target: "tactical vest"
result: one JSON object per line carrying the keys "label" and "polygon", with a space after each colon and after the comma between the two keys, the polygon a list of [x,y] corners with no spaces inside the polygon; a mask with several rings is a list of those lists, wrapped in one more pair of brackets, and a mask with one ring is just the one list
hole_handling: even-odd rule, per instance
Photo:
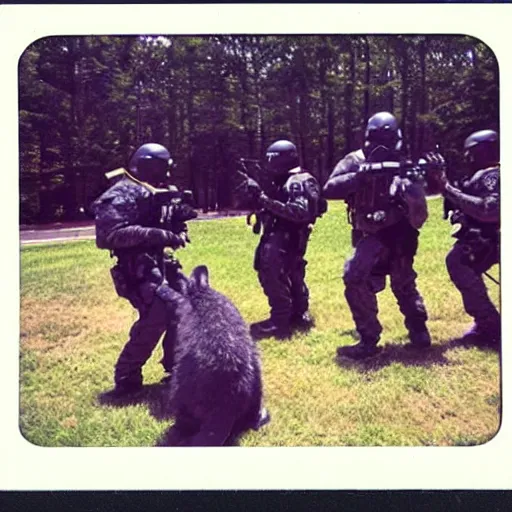
{"label": "tactical vest", "polygon": [[374,233],[384,228],[395,224],[402,219],[404,214],[402,208],[390,195],[390,186],[400,166],[400,162],[382,162],[369,164],[362,163],[358,171],[365,174],[360,178],[364,181],[359,186],[354,196],[353,203],[353,216],[355,223],[355,227],[369,233]]}

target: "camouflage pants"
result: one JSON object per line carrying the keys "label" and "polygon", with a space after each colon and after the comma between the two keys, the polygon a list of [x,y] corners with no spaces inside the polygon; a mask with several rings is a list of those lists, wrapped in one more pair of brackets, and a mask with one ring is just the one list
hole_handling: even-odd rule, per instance
{"label": "camouflage pants", "polygon": [[[162,341],[163,355],[161,362],[166,372],[170,372],[173,366],[177,321],[176,309],[179,293],[164,280],[159,286],[152,287],[152,283],[144,282],[141,286],[146,288],[145,301],[137,300],[138,319],[130,329],[129,338],[122,351],[115,366],[115,374],[114,379],[116,384],[122,381],[135,383],[142,382],[142,368],[151,355],[163,334],[164,336]],[[152,293],[147,290],[152,289]]]}
{"label": "camouflage pants", "polygon": [[309,309],[309,291],[305,282],[305,275],[307,262],[304,258],[304,251],[298,251],[290,246],[285,233],[276,232],[262,238],[256,252],[255,262],[254,266],[258,273],[258,277],[264,292],[267,297],[271,312],[271,317],[276,323],[287,324],[294,317],[299,317]]}
{"label": "camouflage pants", "polygon": [[382,327],[377,318],[378,310],[376,293],[383,287],[375,287],[372,271],[377,263],[381,264],[386,263],[389,272],[391,288],[395,296],[401,312],[404,316],[406,328],[410,331],[425,329],[427,315],[423,300],[416,287],[416,279],[417,275],[413,268],[414,256],[416,252],[418,232],[414,230],[396,239],[393,245],[386,243],[377,235],[368,235],[360,239],[356,246],[353,257],[346,262],[344,271],[345,295],[349,306],[358,332],[362,338],[370,342],[377,342],[382,331]]}
{"label": "camouflage pants", "polygon": [[499,328],[500,322],[500,315],[490,299],[484,282],[482,274],[495,264],[499,262],[499,252],[496,246],[491,246],[481,258],[477,258],[473,263],[468,260],[468,253],[469,247],[461,241],[457,241],[446,257],[446,266],[451,279],[461,294],[465,310],[475,321],[480,327],[494,329]]}

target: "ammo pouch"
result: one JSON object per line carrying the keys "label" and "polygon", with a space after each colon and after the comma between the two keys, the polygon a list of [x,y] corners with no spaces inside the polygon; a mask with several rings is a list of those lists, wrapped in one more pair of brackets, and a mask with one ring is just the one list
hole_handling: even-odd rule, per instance
{"label": "ammo pouch", "polygon": [[473,267],[485,267],[492,264],[499,254],[499,238],[497,235],[493,236],[489,236],[482,233],[481,229],[477,228],[471,228],[464,226],[451,236],[458,239],[464,253],[464,263]]}
{"label": "ammo pouch", "polygon": [[150,304],[153,300],[156,289],[161,285],[164,280],[163,275],[159,267],[159,262],[158,258],[153,257],[147,253],[137,253],[125,251],[123,254],[115,254],[119,258],[117,264],[110,270],[116,292],[121,297],[128,299],[134,308],[139,309],[146,304]]}
{"label": "ammo pouch", "polygon": [[399,258],[403,257],[409,259],[414,258],[417,252],[418,246],[419,231],[412,227],[404,217],[402,220],[395,224],[378,232],[377,235],[381,241],[390,251],[390,258]]}
{"label": "ammo pouch", "polygon": [[122,270],[118,262],[116,265],[110,269],[111,276],[114,284],[115,290],[118,296],[124,298],[129,298],[130,295],[128,283]]}

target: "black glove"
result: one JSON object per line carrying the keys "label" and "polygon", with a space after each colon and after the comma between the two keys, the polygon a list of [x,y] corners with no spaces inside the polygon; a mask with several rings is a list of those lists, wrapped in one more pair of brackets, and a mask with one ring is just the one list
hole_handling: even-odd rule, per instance
{"label": "black glove", "polygon": [[181,233],[178,235],[170,231],[166,231],[168,240],[166,241],[165,246],[170,247],[174,250],[176,250],[182,247],[185,247],[186,243],[186,234]]}
{"label": "black glove", "polygon": [[250,178],[247,179],[246,185],[247,191],[250,196],[255,198],[260,196],[262,191],[261,187],[260,186],[254,179]]}
{"label": "black glove", "polygon": [[444,158],[441,153],[435,152],[430,152],[426,154],[425,153],[424,158],[432,169],[437,169],[444,170],[446,165],[446,162]]}

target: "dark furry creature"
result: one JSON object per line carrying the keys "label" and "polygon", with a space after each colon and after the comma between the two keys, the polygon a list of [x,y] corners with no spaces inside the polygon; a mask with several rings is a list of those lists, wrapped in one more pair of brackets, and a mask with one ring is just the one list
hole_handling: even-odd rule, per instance
{"label": "dark furry creature", "polygon": [[172,374],[167,398],[170,411],[175,417],[175,423],[159,444],[170,446],[221,446],[234,444],[237,438],[250,429],[256,429],[269,419],[262,410],[262,386],[259,356],[246,324],[235,306],[225,296],[209,287],[207,266],[199,266],[194,269],[189,280],[182,285],[183,298],[178,310],[180,319]]}

